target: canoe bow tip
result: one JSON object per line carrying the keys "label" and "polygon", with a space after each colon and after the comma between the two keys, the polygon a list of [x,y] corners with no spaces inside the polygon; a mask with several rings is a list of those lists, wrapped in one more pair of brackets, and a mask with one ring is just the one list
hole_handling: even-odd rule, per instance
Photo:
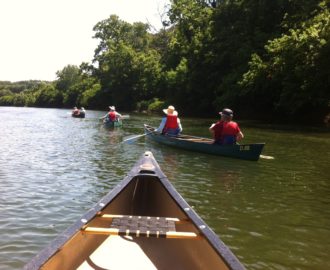
{"label": "canoe bow tip", "polygon": [[148,157],[153,156],[152,152],[150,151],[146,151],[144,154],[145,157]]}
{"label": "canoe bow tip", "polygon": [[143,172],[149,172],[154,173],[155,169],[155,167],[152,161],[149,160],[149,158],[154,159],[153,155],[151,151],[146,151],[144,154],[144,158],[148,158],[143,160],[141,165],[140,166],[140,173]]}

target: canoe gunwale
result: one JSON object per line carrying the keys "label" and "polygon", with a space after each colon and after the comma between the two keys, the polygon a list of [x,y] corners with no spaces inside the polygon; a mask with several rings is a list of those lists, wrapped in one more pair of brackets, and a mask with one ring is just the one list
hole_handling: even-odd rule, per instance
{"label": "canoe gunwale", "polygon": [[[244,267],[230,250],[213,231],[198,215],[179,193],[176,190],[167,177],[165,176],[151,152],[146,152],[142,157],[120,183],[119,183],[108,193],[102,198],[77,221],[55,239],[44,249],[27,263],[23,269],[28,270],[39,269],[54,255],[60,250],[62,246],[84,227],[90,221],[96,216],[123,191],[128,184],[136,178],[143,177],[157,178],[174,201],[187,216],[196,227],[201,235],[213,248],[216,253],[222,258],[224,263],[231,269],[238,270],[244,270]],[[145,170],[144,165],[148,166],[152,165],[153,169]]]}

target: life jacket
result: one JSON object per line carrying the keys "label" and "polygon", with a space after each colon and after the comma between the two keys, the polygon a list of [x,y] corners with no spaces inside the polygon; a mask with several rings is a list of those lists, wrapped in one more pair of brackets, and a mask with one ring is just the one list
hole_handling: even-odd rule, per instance
{"label": "life jacket", "polygon": [[237,123],[232,121],[228,122],[224,122],[223,124],[222,137],[222,144],[235,144],[236,142],[236,137],[240,130]]}
{"label": "life jacket", "polygon": [[220,120],[222,121],[218,121],[212,129],[213,129],[214,133],[214,137],[215,141],[219,141],[219,143],[222,139],[223,125],[224,121]]}
{"label": "life jacket", "polygon": [[170,129],[177,129],[179,127],[177,121],[177,116],[172,114],[171,115],[167,115],[167,119],[165,124],[165,128],[164,128],[165,130]]}
{"label": "life jacket", "polygon": [[225,135],[229,135],[236,136],[240,131],[240,130],[237,123],[233,121],[229,121],[231,122],[224,122],[223,125],[223,129],[222,134]]}
{"label": "life jacket", "polygon": [[76,109],[72,111],[72,114],[75,115],[79,115],[80,113],[81,112],[77,109]]}
{"label": "life jacket", "polygon": [[110,111],[108,114],[109,120],[113,122],[116,121],[116,113],[114,111]]}

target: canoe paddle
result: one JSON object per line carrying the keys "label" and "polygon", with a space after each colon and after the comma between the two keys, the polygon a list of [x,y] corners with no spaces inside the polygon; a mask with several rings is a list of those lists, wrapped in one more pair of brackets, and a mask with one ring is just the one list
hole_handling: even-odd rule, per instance
{"label": "canoe paddle", "polygon": [[[130,117],[130,115],[123,115],[119,118],[124,119],[129,119]],[[100,117],[99,120],[102,120],[106,117]]]}
{"label": "canoe paddle", "polygon": [[153,132],[149,132],[147,133],[146,133],[139,135],[134,136],[126,139],[121,142],[123,143],[128,142],[132,142],[137,139],[150,134]]}
{"label": "canoe paddle", "polygon": [[260,158],[267,159],[274,159],[274,157],[272,156],[260,155]]}

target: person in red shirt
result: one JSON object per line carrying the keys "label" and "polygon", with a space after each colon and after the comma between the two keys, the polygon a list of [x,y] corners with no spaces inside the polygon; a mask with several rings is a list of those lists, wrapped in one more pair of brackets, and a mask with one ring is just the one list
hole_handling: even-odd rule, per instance
{"label": "person in red shirt", "polygon": [[72,115],[79,115],[80,112],[77,107],[74,107],[72,111]]}
{"label": "person in red shirt", "polygon": [[160,125],[156,130],[156,131],[161,133],[164,135],[169,135],[176,136],[180,133],[182,132],[182,128],[180,120],[178,117],[178,113],[173,106],[170,105],[168,108],[163,110],[163,111],[166,115],[167,116],[163,117]]}
{"label": "person in red shirt", "polygon": [[226,108],[219,112],[220,116],[221,114],[221,120],[216,123],[211,125],[209,129],[213,135],[214,141],[215,144],[226,145],[232,145],[243,138],[244,136],[236,122],[232,121],[233,115],[233,111],[230,109]]}
{"label": "person in red shirt", "polygon": [[99,118],[104,120],[104,122],[112,122],[119,121],[121,119],[122,115],[116,111],[116,110],[115,106],[109,106],[109,112],[101,118]]}

